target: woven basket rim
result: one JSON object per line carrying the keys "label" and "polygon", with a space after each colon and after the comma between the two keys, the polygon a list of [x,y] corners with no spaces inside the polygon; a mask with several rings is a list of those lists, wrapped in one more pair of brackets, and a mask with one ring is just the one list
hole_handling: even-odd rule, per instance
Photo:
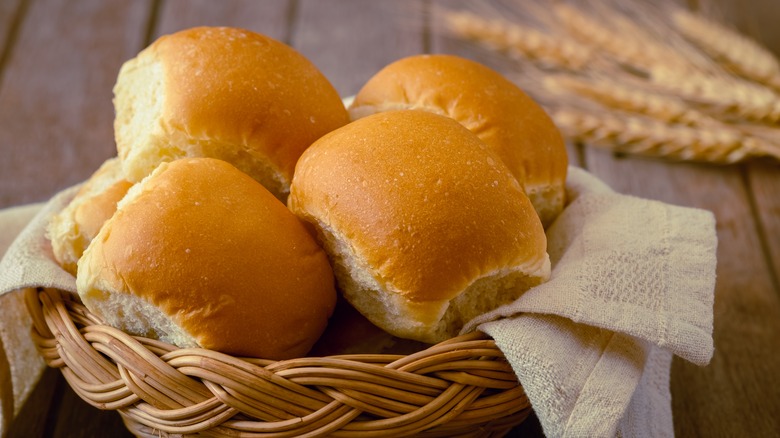
{"label": "woven basket rim", "polygon": [[279,437],[316,436],[370,437],[411,435],[452,437],[502,435],[522,422],[531,412],[530,403],[504,355],[484,333],[474,332],[456,337],[409,355],[377,354],[356,354],[300,358],[278,361],[236,357],[203,348],[180,348],[155,340],[131,335],[104,324],[79,302],[77,295],[55,289],[27,289],[25,299],[33,321],[32,336],[36,347],[48,366],[60,369],[68,384],[83,400],[99,409],[118,411],[130,431],[138,436],[160,436],[184,434]]}

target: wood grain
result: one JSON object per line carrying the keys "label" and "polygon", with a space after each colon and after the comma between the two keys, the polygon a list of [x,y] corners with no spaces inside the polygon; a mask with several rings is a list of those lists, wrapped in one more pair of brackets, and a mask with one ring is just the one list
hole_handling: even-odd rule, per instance
{"label": "wood grain", "polygon": [[[0,5],[0,177],[0,207],[47,199],[56,191],[86,178],[103,160],[114,154],[111,90],[120,65],[159,35],[198,25],[233,25],[261,32],[291,44],[312,60],[344,95],[354,94],[371,75],[396,58],[423,52],[453,53],[479,60],[509,74],[517,74],[508,63],[479,49],[435,35],[436,20],[428,21],[428,11],[435,17],[437,8],[472,3],[464,1],[291,0],[277,1],[235,0],[224,2],[208,0],[79,0],[1,0]],[[570,162],[586,167],[618,191],[680,205],[707,209],[715,213],[719,241],[715,311],[715,355],[710,366],[700,368],[676,359],[671,370],[675,433],[680,436],[776,436],[780,426],[780,290],[780,173],[776,162],[760,162],[730,167],[683,164],[637,158],[621,158],[600,150],[570,146]],[[49,370],[12,427],[11,436],[118,436],[127,434],[117,413],[101,412],[81,401],[54,370]],[[746,3],[735,0],[708,0],[717,3],[735,25],[780,54],[780,29],[776,25],[780,4],[775,0],[758,0]],[[542,436],[537,422],[530,420],[511,436]],[[481,7],[500,7],[501,0],[481,3]]]}
{"label": "wood grain", "polygon": [[128,438],[133,436],[124,425],[119,414],[114,411],[102,411],[84,402],[64,380],[61,391],[58,395],[60,400],[56,400],[56,410],[50,411],[50,416],[47,420],[47,428],[46,435],[55,438],[86,438],[95,437]]}
{"label": "wood grain", "polygon": [[[92,0],[69,2],[54,0],[30,1],[19,25],[18,32],[1,73],[3,80],[0,90],[0,146],[3,158],[0,162],[0,207],[45,200],[60,190],[85,179],[107,158],[114,155],[112,88],[121,63],[140,49],[151,3],[144,1],[131,2]],[[106,419],[103,423],[112,425],[109,429],[124,430],[116,413],[100,413],[91,408],[83,410],[84,402],[71,398],[64,401],[57,395],[71,391],[62,382],[58,371],[47,372],[24,407],[8,435],[24,437],[47,436],[78,436],[98,418]],[[47,418],[55,418],[61,426],[57,429]]]}
{"label": "wood grain", "polygon": [[[367,80],[382,67],[402,57],[420,53],[424,50],[423,23],[419,18],[410,19],[421,3],[405,0],[386,2],[374,0],[300,0],[292,45],[311,60],[331,81],[342,96],[354,95]],[[355,15],[359,10],[359,20]]]}
{"label": "wood grain", "polygon": [[693,2],[695,7],[716,17],[722,22],[729,25],[759,42],[780,57],[780,29],[777,25],[780,14],[780,2],[772,0],[747,1],[733,0],[699,0]]}
{"label": "wood grain", "polygon": [[39,0],[31,3],[19,30],[19,35],[5,65],[0,93],[0,143],[3,158],[0,162],[0,208],[16,204],[46,200],[59,190],[86,179],[106,158],[116,154],[113,139],[113,125],[112,88],[121,63],[137,51],[142,40],[141,34],[148,12],[148,2],[86,0],[77,2]]}
{"label": "wood grain", "polygon": [[764,161],[763,162],[751,163],[748,167],[747,179],[753,199],[762,240],[769,265],[772,269],[775,289],[780,289],[780,174],[777,163]]}
{"label": "wood grain", "polygon": [[3,61],[6,57],[12,45],[12,40],[17,30],[17,24],[22,18],[25,11],[23,0],[8,0],[0,2],[0,67],[2,67]]}
{"label": "wood grain", "polygon": [[285,0],[271,1],[242,0],[225,2],[216,2],[212,0],[166,0],[162,3],[158,24],[153,32],[154,38],[188,28],[199,26],[230,26],[243,28],[264,34],[282,41],[289,42],[290,32],[289,20],[294,12],[294,2]]}
{"label": "wood grain", "polygon": [[61,399],[60,395],[66,384],[59,370],[47,369],[35,389],[31,394],[19,413],[15,421],[8,430],[8,437],[13,438],[18,437],[23,438],[46,437],[51,436],[51,428],[47,420],[50,416],[58,411],[58,405]]}
{"label": "wood grain", "polygon": [[[764,244],[764,250],[771,268],[775,290],[780,289],[780,213],[780,178],[777,171],[777,162],[762,162],[752,163],[745,167],[749,189],[758,223],[758,229]],[[700,0],[694,7],[721,18],[721,22],[727,23],[773,52],[776,57],[780,60],[780,28],[777,24],[780,13],[780,1],[760,1],[744,2],[736,0]]]}

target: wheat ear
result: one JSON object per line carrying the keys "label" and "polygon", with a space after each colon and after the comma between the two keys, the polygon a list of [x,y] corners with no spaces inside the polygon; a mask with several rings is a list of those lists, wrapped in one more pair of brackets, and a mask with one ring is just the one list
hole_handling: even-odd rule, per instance
{"label": "wheat ear", "polygon": [[552,117],[567,137],[592,145],[605,148],[618,152],[686,161],[698,161],[725,164],[735,163],[753,157],[770,156],[780,160],[780,151],[777,147],[761,139],[747,136],[726,128],[696,129],[684,126],[672,126],[666,123],[642,117],[604,113],[595,115],[591,112],[568,109],[560,109],[552,112]]}
{"label": "wheat ear", "polygon": [[545,87],[552,91],[559,90],[564,90],[577,95],[586,97],[611,108],[643,114],[666,122],[694,126],[706,126],[718,123],[714,118],[693,109],[683,101],[675,97],[653,93],[638,87],[629,87],[614,81],[608,81],[604,79],[586,79],[565,75],[547,76],[544,80]]}
{"label": "wheat ear", "polygon": [[[632,36],[627,28],[618,33],[612,28],[602,24],[597,20],[575,7],[561,3],[553,5],[553,10],[560,21],[569,32],[580,40],[601,49],[619,62],[637,69],[648,70],[661,63],[677,70],[687,71],[692,68],[691,64],[684,58],[674,51],[662,45],[657,44],[650,38],[637,38]],[[633,32],[642,32],[638,26],[633,26]],[[626,20],[620,20],[624,25],[629,22]]]}
{"label": "wheat ear", "polygon": [[666,92],[673,93],[690,102],[699,105],[713,115],[721,119],[758,121],[764,123],[775,124],[780,121],[780,97],[770,89],[755,83],[735,78],[730,78],[690,72],[683,75],[678,72],[662,68],[657,68],[652,70],[650,78],[651,82]]}
{"label": "wheat ear", "polygon": [[550,66],[569,69],[580,69],[590,61],[591,53],[589,49],[573,41],[548,35],[538,30],[499,19],[486,19],[469,12],[461,12],[447,11],[443,15],[446,28],[456,36],[477,42],[492,50],[504,53],[515,58],[525,58],[537,61]]}
{"label": "wheat ear", "polygon": [[692,41],[716,60],[737,73],[749,79],[768,85],[776,90],[780,90],[780,63],[771,52],[747,37],[715,21],[691,13],[683,10],[676,10],[673,14],[673,21],[677,29],[687,38]]}

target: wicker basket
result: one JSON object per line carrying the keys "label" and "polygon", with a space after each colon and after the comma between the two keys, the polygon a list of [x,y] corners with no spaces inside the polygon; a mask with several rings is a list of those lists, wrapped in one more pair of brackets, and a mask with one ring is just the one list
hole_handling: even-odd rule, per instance
{"label": "wicker basket", "polygon": [[118,411],[130,431],[138,436],[155,436],[199,434],[206,436],[310,437],[321,436],[366,437],[417,435],[435,437],[478,436],[501,436],[523,421],[532,412],[528,400],[501,351],[484,334],[474,333],[454,338],[410,355],[368,354],[302,358],[282,361],[238,358],[205,349],[183,349],[151,339],[132,336],[102,323],[71,294],[52,289],[29,289],[25,296],[33,319],[33,338],[40,353],[50,367],[58,368],[75,392],[87,402],[100,409]]}

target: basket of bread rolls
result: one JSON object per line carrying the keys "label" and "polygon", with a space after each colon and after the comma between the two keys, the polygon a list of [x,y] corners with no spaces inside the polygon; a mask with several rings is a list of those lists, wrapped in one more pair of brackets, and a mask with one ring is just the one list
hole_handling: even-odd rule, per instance
{"label": "basket of bread rolls", "polygon": [[520,382],[497,345],[482,332],[462,332],[468,320],[519,298],[525,291],[548,280],[550,272],[545,229],[563,209],[567,161],[562,137],[542,108],[502,75],[476,62],[449,55],[419,55],[399,60],[378,71],[347,104],[312,62],[288,46],[263,35],[236,28],[199,27],[161,37],[121,67],[114,90],[116,156],[105,162],[79,189],[67,206],[52,217],[47,232],[58,265],[75,277],[78,294],[51,289],[28,291],[35,345],[50,367],[59,368],[73,390],[95,408],[119,411],[128,429],[138,436],[503,436],[532,412]]}

